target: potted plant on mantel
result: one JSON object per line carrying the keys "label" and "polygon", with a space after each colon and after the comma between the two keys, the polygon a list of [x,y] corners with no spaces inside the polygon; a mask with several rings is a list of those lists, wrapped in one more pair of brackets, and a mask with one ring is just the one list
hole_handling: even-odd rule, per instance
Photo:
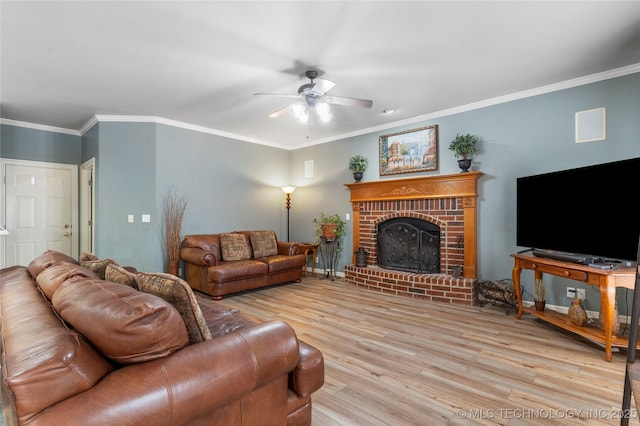
{"label": "potted plant on mantel", "polygon": [[542,279],[535,279],[534,290],[534,300],[535,310],[541,312],[545,310],[546,298],[546,290]]}
{"label": "potted plant on mantel", "polygon": [[357,154],[350,158],[349,164],[349,168],[353,173],[354,178],[356,182],[360,182],[363,176],[363,174],[367,167],[367,159],[359,154]]}
{"label": "potted plant on mantel", "polygon": [[345,227],[346,223],[339,214],[326,215],[321,212],[319,217],[312,219],[315,226],[315,234],[318,239],[318,242],[327,241],[340,241],[345,233]]}
{"label": "potted plant on mantel", "polygon": [[476,151],[476,144],[479,140],[476,136],[469,134],[462,135],[458,133],[455,138],[450,142],[449,149],[453,151],[456,158],[461,158],[457,161],[462,172],[467,172],[471,166],[472,158],[471,158]]}

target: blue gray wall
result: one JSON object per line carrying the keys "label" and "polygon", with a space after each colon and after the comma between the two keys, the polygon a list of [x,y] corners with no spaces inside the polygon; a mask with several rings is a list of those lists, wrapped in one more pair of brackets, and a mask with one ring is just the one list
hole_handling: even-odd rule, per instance
{"label": "blue gray wall", "polygon": [[39,130],[8,125],[0,125],[0,158],[80,165],[82,139],[80,136]]}
{"label": "blue gray wall", "polygon": [[[145,270],[165,270],[161,233],[162,203],[169,190],[189,197],[182,233],[204,233],[243,229],[275,229],[280,239],[286,239],[286,219],[285,198],[279,187],[290,184],[297,187],[292,197],[291,220],[291,240],[313,241],[313,219],[321,213],[351,213],[348,190],[343,184],[354,181],[346,164],[351,155],[359,153],[368,158],[370,165],[364,176],[364,181],[393,178],[398,176],[380,177],[378,171],[378,139],[380,135],[435,124],[439,126],[439,169],[434,172],[406,175],[401,177],[458,173],[457,161],[447,146],[456,133],[474,133],[482,139],[481,150],[476,156],[473,168],[484,173],[479,183],[478,230],[479,276],[485,279],[510,279],[512,263],[509,255],[520,248],[515,246],[515,181],[516,177],[640,156],[640,73],[622,77],[387,129],[383,131],[291,151],[287,151],[154,123],[122,123],[100,122],[81,137],[1,125],[0,157],[78,164],[92,157],[96,158],[97,205],[96,220],[96,253]],[[607,140],[575,144],[574,139],[574,115],[577,111],[607,107]],[[548,305],[569,305],[564,293],[566,284],[581,287],[576,283],[546,276],[548,284]],[[351,245],[352,225],[349,220],[345,246],[337,269],[342,272],[354,249]],[[587,308],[597,310],[599,296],[594,289],[587,288]],[[532,300],[532,278],[524,271],[525,299]],[[626,291],[619,291],[620,311],[625,312],[628,296]],[[306,160],[313,160],[313,177],[304,177]],[[140,222],[141,214],[151,214],[151,223]],[[136,216],[133,224],[126,223],[128,213]]]}
{"label": "blue gray wall", "polygon": [[[368,158],[370,165],[364,176],[364,181],[398,177],[379,175],[378,142],[380,135],[435,124],[439,126],[439,171],[401,176],[406,177],[459,172],[457,161],[447,146],[457,133],[472,133],[482,138],[481,150],[475,157],[473,169],[485,173],[479,182],[478,233],[479,276],[484,279],[510,279],[513,263],[510,254],[522,248],[515,246],[515,186],[517,177],[640,156],[640,73],[627,76],[478,109],[340,141],[292,151],[292,184],[301,187],[294,192],[293,233],[297,239],[311,239],[311,221],[320,211],[345,213],[350,212],[349,191],[343,184],[353,181],[346,164],[351,155],[359,153]],[[607,108],[606,140],[575,144],[574,128],[576,112],[601,107]],[[570,302],[566,297],[565,286],[586,287],[575,282],[545,275],[548,285],[547,304],[568,306]],[[599,306],[598,289],[588,287],[586,308],[597,311]],[[533,300],[533,275],[523,271],[522,278],[525,289],[525,299]],[[352,233],[350,224],[341,263],[350,262]],[[619,288],[619,305],[622,313],[631,302],[629,292]],[[315,168],[313,178],[304,178],[304,163],[313,159]]]}

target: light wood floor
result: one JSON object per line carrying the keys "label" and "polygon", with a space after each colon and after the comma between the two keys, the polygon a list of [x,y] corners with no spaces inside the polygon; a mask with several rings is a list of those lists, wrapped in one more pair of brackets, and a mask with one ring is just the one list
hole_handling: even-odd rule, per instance
{"label": "light wood floor", "polygon": [[222,302],[235,307],[260,320],[284,320],[295,329],[299,337],[320,349],[325,357],[325,386],[313,395],[313,426],[355,425],[424,425],[491,424],[512,425],[551,424],[618,425],[624,379],[625,351],[614,353],[613,362],[605,362],[603,348],[583,339],[547,325],[525,314],[521,320],[505,313],[505,305],[467,307],[425,302],[398,296],[390,296],[358,288],[340,281],[305,278],[303,282],[279,286],[225,298]]}

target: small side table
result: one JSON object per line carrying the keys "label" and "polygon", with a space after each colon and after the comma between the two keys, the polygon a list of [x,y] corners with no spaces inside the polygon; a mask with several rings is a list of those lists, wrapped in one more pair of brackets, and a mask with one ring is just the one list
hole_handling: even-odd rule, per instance
{"label": "small side table", "polygon": [[303,273],[306,277],[306,261],[310,253],[312,256],[312,276],[315,276],[315,263],[317,255],[317,249],[318,245],[310,243],[298,243],[301,253],[305,255],[305,264],[303,268]]}
{"label": "small side table", "polygon": [[323,278],[329,278],[333,281],[335,280],[336,272],[337,255],[339,250],[339,240],[327,240],[323,238],[320,244],[320,254],[322,259],[323,265],[325,272]]}

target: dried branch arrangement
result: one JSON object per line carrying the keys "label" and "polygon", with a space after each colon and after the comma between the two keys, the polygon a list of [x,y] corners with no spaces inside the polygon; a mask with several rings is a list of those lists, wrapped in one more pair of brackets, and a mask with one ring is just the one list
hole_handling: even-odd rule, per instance
{"label": "dried branch arrangement", "polygon": [[184,215],[188,200],[186,197],[178,197],[173,189],[168,193],[164,201],[164,236],[166,244],[168,262],[177,262],[179,259],[179,251],[181,240],[181,228]]}
{"label": "dried branch arrangement", "polygon": [[535,301],[539,301],[541,302],[546,300],[546,290],[542,279],[537,279],[535,280],[534,293],[534,299]]}

